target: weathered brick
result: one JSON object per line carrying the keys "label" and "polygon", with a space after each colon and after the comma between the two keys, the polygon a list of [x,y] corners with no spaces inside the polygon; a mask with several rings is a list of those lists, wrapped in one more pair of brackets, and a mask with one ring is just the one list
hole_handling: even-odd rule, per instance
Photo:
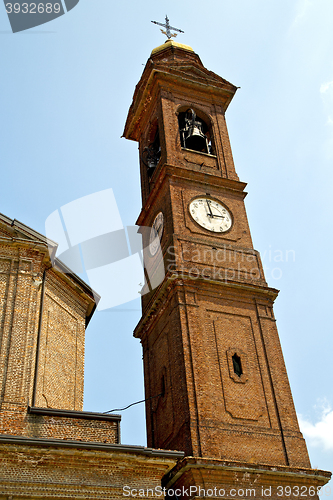
{"label": "weathered brick", "polygon": [[[279,292],[267,286],[259,254],[253,247],[244,201],[246,184],[239,181],[234,165],[225,119],[225,112],[237,88],[206,69],[197,55],[190,48],[170,41],[153,51],[135,91],[125,127],[124,137],[139,142],[143,206],[137,224],[150,227],[158,213],[163,212],[165,222],[161,242],[166,275],[162,284],[142,297],[143,315],[133,335],[141,340],[143,349],[148,440],[149,446],[180,450],[195,458],[193,464],[186,459],[169,475],[166,485],[210,484],[208,470],[214,471],[216,486],[227,482],[229,472],[221,467],[225,461],[235,463],[244,473],[255,464],[266,464],[262,480],[288,484],[288,473],[296,474],[298,483],[306,486],[311,468],[305,443],[299,428],[274,318],[273,303]],[[204,197],[225,207],[231,215],[232,225],[227,231],[211,231],[207,229],[212,213],[207,212],[206,228],[195,221],[190,212],[190,203]],[[185,132],[202,136],[205,131],[212,143],[211,153],[186,149],[178,116],[188,110],[192,126]],[[147,169],[146,155],[156,144],[157,136],[160,144],[160,159],[155,158],[155,169]],[[316,485],[324,484],[330,475],[312,473],[317,476]],[[151,282],[157,264],[152,263],[149,275]],[[279,475],[273,477],[270,467],[279,467]],[[241,363],[241,373],[236,374],[235,359]],[[237,480],[242,485],[242,472]],[[308,471],[302,476],[298,469]]]}
{"label": "weathered brick", "polygon": [[[0,497],[8,499],[67,498],[124,499],[124,486],[141,499],[156,496],[161,485],[169,490],[169,497],[188,498],[221,497],[221,493],[210,494],[206,491],[225,490],[223,497],[244,497],[243,489],[255,488],[255,498],[291,498],[287,488],[299,489],[301,498],[317,498],[317,488],[329,481],[330,473],[311,469],[305,444],[299,429],[273,313],[273,304],[278,292],[267,286],[258,252],[254,250],[244,204],[245,187],[236,174],[224,115],[237,87],[204,68],[199,57],[188,47],[169,41],[153,51],[136,89],[125,127],[124,137],[139,141],[143,207],[137,224],[150,227],[161,210],[165,221],[161,243],[166,273],[163,284],[142,297],[143,315],[134,333],[143,343],[148,439],[149,446],[181,451],[122,446],[119,442],[119,417],[82,412],[85,325],[95,306],[92,291],[74,275],[66,273],[59,262],[52,268],[45,238],[22,224],[0,216]],[[227,232],[210,232],[195,222],[189,212],[190,201],[205,196],[222,203],[231,214],[233,225]],[[213,148],[210,154],[182,148],[177,116],[191,107],[204,122]],[[153,174],[143,159],[152,141],[156,141],[158,131],[162,155]],[[151,258],[150,282],[157,272],[157,256]],[[198,488],[189,495],[181,489]],[[236,357],[242,369],[234,365]],[[272,488],[270,495],[262,491]]]}

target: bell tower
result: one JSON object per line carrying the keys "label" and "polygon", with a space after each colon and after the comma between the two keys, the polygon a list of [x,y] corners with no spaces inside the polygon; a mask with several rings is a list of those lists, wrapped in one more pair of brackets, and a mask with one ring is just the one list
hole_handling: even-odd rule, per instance
{"label": "bell tower", "polygon": [[[166,274],[164,280],[158,287],[154,288],[154,273],[149,273],[151,292],[142,296],[142,317],[133,334],[142,341],[144,365],[148,446],[184,451],[187,457],[166,480],[166,485],[203,484],[226,484],[231,480],[231,470],[249,470],[249,481],[256,481],[251,471],[260,471],[258,482],[266,485],[269,477],[280,484],[288,484],[288,474],[294,473],[292,481],[319,486],[329,479],[312,472],[305,442],[300,432],[281,349],[273,311],[273,303],[279,292],[266,284],[259,253],[253,247],[244,201],[246,184],[240,181],[235,170],[224,114],[238,88],[205,68],[199,57],[190,47],[169,40],[153,50],[135,91],[124,131],[124,137],[139,142],[140,164],[143,208],[136,224],[155,228],[160,239]],[[157,255],[153,239],[143,242],[153,263]],[[280,470],[278,478],[273,477],[276,470]],[[295,469],[304,471],[297,476]]]}

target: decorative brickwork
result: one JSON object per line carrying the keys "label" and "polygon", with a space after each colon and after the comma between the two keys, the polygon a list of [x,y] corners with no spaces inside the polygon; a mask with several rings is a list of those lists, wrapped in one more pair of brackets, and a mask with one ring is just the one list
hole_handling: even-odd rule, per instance
{"label": "decorative brickwork", "polygon": [[[236,482],[241,486],[254,483],[260,478],[259,484],[287,485],[292,475],[294,483],[305,486],[315,477],[313,485],[317,487],[326,483],[331,474],[312,471],[305,443],[299,429],[273,312],[273,304],[279,292],[267,286],[259,254],[253,247],[244,201],[246,184],[240,182],[235,170],[225,119],[225,112],[237,89],[233,85],[206,69],[192,49],[169,40],[153,51],[135,91],[125,127],[124,137],[139,142],[143,205],[137,224],[150,227],[160,211],[164,217],[164,230],[161,239],[166,275],[163,283],[142,297],[143,315],[134,333],[143,346],[148,442],[149,446],[180,450],[194,459],[184,459],[164,481],[169,486],[210,485],[231,487]],[[156,146],[156,129],[160,146],[159,154],[147,164],[145,152]],[[200,498],[205,495],[192,493],[191,498]],[[179,493],[179,498],[188,498],[186,494]]]}
{"label": "decorative brickwork", "polygon": [[[0,421],[0,498],[9,499],[101,498],[108,499],[124,498],[123,491],[124,486],[131,490],[161,487],[162,476],[174,466],[183,453],[158,451],[141,447],[121,446],[120,441],[120,416],[83,412],[84,352],[85,328],[95,307],[94,297],[90,288],[58,261],[52,266],[49,256],[48,243],[44,237],[16,221],[0,216]],[[148,494],[140,497],[149,498]]]}
{"label": "decorative brickwork", "polygon": [[[143,344],[148,444],[151,448],[120,445],[120,416],[82,412],[85,327],[95,309],[94,295],[88,286],[57,260],[53,266],[48,255],[56,250],[44,237],[16,221],[0,216],[0,499],[102,499],[163,497],[162,486],[167,492],[167,498],[291,498],[290,489],[303,498],[317,498],[318,488],[328,482],[331,473],[311,469],[306,446],[299,429],[273,313],[273,304],[278,291],[267,286],[259,254],[253,247],[244,204],[245,186],[236,175],[224,114],[236,90],[235,86],[206,69],[192,49],[170,41],[152,52],[136,89],[123,136],[139,142],[143,206],[138,225],[150,226],[161,211],[165,222],[161,242],[166,272],[164,282],[142,297],[143,315],[134,333]],[[149,274],[150,284],[154,284],[154,258],[154,253]]]}
{"label": "decorative brickwork", "polygon": [[46,239],[41,235],[20,224],[3,217],[0,221],[1,234],[0,241],[0,274],[1,310],[0,385],[1,389],[0,400],[2,411],[6,411],[6,406],[25,405],[25,412],[28,405],[55,408],[65,408],[71,410],[82,410],[83,401],[84,353],[84,342],[85,324],[95,304],[92,292],[82,281],[69,272],[65,274],[59,264],[52,268]]}
{"label": "decorative brickwork", "polygon": [[[163,452],[140,447],[112,446],[104,444],[93,444],[89,446],[75,442],[68,442],[52,440],[42,440],[6,439],[0,437],[0,498],[8,500],[9,498],[30,500],[43,499],[112,499],[125,498],[124,494],[131,490],[143,490],[161,488],[161,477],[168,472],[175,463],[180,454]],[[153,498],[150,493],[139,496],[144,499]]]}
{"label": "decorative brickwork", "polygon": [[45,292],[42,323],[39,348],[40,348],[36,398],[35,405],[53,408],[63,408],[77,410],[83,410],[84,359],[84,345],[85,333],[86,305],[76,291],[71,290],[69,285],[60,281],[52,270],[46,274]]}
{"label": "decorative brickwork", "polygon": [[[175,492],[181,492],[178,498],[201,498],[210,497],[215,499],[220,498],[251,498],[255,500],[271,498],[285,500],[289,497],[310,499],[318,498],[317,493],[320,487],[328,481],[331,474],[323,471],[297,468],[297,470],[287,467],[250,464],[245,462],[235,462],[200,458],[186,457],[163,478],[163,486]],[[184,490],[189,495],[182,495]]]}

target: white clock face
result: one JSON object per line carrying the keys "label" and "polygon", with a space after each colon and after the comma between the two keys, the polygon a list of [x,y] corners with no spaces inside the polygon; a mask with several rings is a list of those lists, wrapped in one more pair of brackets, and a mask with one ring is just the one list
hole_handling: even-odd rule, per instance
{"label": "white clock face", "polygon": [[150,233],[149,249],[152,256],[154,256],[159,248],[164,226],[164,217],[162,212],[159,212],[155,218],[153,223],[152,225],[152,229]]}
{"label": "white clock face", "polygon": [[229,230],[232,225],[232,217],[229,211],[220,203],[209,198],[204,197],[202,198],[198,198],[192,201],[189,206],[189,210],[192,217],[200,226],[210,231],[218,233],[223,233]]}

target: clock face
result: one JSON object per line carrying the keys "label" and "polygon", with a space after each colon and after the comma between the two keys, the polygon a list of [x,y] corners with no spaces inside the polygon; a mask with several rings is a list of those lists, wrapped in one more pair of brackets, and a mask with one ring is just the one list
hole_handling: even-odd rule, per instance
{"label": "clock face", "polygon": [[206,197],[193,199],[189,206],[190,215],[200,226],[212,232],[223,233],[229,230],[232,225],[232,217],[230,213],[221,203]]}
{"label": "clock face", "polygon": [[153,223],[152,225],[152,229],[150,233],[149,248],[151,255],[154,256],[159,248],[164,226],[164,217],[162,212],[159,212],[155,218]]}

